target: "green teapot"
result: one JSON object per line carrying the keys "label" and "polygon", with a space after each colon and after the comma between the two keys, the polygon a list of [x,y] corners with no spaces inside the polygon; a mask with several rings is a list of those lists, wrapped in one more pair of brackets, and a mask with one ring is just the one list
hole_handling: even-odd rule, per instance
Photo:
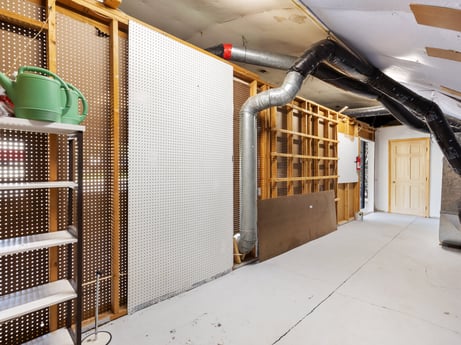
{"label": "green teapot", "polygon": [[[69,110],[66,114],[62,116],[61,121],[62,123],[73,124],[80,124],[84,120],[87,115],[88,111],[88,105],[87,101],[81,92],[73,85],[67,82],[67,85],[70,91],[71,102],[71,106]],[[61,101],[64,105],[66,101],[66,92],[64,88],[61,88]],[[82,108],[81,113],[79,113],[79,99],[82,104]]]}
{"label": "green teapot", "polygon": [[[66,83],[60,78],[49,70],[33,66],[23,66],[19,68],[17,77],[14,81],[10,79],[4,74],[0,72],[0,83],[15,106],[15,117],[37,120],[56,122],[60,122],[62,117],[68,112],[72,105],[72,98],[71,91]],[[63,102],[61,97],[61,89],[63,89],[65,101]]]}

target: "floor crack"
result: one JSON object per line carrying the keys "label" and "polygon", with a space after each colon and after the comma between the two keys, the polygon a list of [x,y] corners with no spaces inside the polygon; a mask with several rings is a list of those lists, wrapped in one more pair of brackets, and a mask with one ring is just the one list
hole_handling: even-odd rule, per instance
{"label": "floor crack", "polygon": [[409,223],[380,248],[370,257],[361,265],[355,270],[341,283],[329,294],[316,305],[314,306],[315,307],[302,317],[284,333],[270,345],[274,345],[279,342],[295,328],[303,321],[308,317],[339,290],[343,286],[353,277],[366,265],[385,249],[391,243],[406,230],[410,227],[409,226],[417,219],[414,219]]}

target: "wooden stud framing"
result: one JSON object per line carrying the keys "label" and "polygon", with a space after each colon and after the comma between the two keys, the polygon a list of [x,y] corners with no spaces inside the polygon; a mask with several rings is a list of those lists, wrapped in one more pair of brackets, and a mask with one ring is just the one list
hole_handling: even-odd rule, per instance
{"label": "wooden stud framing", "polygon": [[[305,136],[301,136],[301,154],[306,157],[301,158],[302,165],[301,172],[302,176],[309,176],[308,161],[310,159],[308,149],[308,140]],[[300,130],[301,134],[308,134],[308,127],[307,118],[308,114],[305,112],[301,112],[300,126]],[[301,190],[302,194],[307,194],[309,191],[307,181],[302,182]],[[306,110],[307,103],[304,99],[301,103],[302,104],[301,108]]]}
{"label": "wooden stud framing", "polygon": [[5,22],[16,25],[22,27],[33,29],[38,31],[41,30],[47,31],[48,27],[42,22],[22,15],[0,8],[0,19]]}
{"label": "wooden stud framing", "polygon": [[[287,132],[286,130],[287,138],[287,152],[293,153],[293,143],[295,131],[294,133],[293,128],[293,108],[288,107],[286,115],[287,125]],[[294,159],[292,154],[287,157],[287,170],[286,174],[287,178],[287,195],[293,195],[294,193],[293,167]]]}
{"label": "wooden stud framing", "polygon": [[[47,32],[47,39],[46,43],[47,49],[47,68],[52,72],[57,72],[56,25],[56,0],[47,0],[46,16],[48,21]],[[49,170],[50,181],[54,181],[58,180],[58,139],[57,135],[51,134],[49,136]],[[54,189],[51,189],[49,195],[50,199],[49,232],[58,231],[58,213],[59,201],[58,190]],[[49,248],[49,280],[54,281],[58,280],[58,247]],[[51,332],[58,329],[58,306],[54,305],[49,308],[49,329]]]}
{"label": "wooden stud framing", "polygon": [[110,48],[111,82],[112,104],[112,158],[113,174],[112,197],[112,215],[111,260],[111,273],[112,277],[111,286],[111,309],[114,314],[120,313],[120,188],[119,190],[120,182],[119,166],[120,150],[120,105],[119,62],[119,29],[117,20],[112,20],[110,27]]}
{"label": "wooden stud framing", "polygon": [[[270,125],[271,129],[277,127],[277,109],[274,107],[270,107]],[[271,176],[278,176],[278,161],[277,157],[271,157]],[[271,131],[271,152],[277,152],[277,131]],[[271,179],[271,191],[270,195],[272,199],[278,196],[278,187],[276,182]]]}
{"label": "wooden stud framing", "polygon": [[56,0],[58,4],[68,8],[87,17],[96,19],[104,23],[109,24],[113,20],[117,20],[121,24],[127,27],[128,23],[131,18],[123,12],[118,10],[109,8],[105,6],[100,2],[95,0]]}

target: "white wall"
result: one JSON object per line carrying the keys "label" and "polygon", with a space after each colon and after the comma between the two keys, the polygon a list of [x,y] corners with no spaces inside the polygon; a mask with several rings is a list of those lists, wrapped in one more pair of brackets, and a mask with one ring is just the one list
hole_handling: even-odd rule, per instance
{"label": "white wall", "polygon": [[[375,163],[375,210],[388,212],[388,188],[389,172],[388,167],[389,161],[388,144],[389,140],[400,139],[429,137],[429,135],[411,129],[406,126],[395,126],[377,129],[375,139],[376,158]],[[440,217],[441,194],[442,174],[442,167],[443,155],[435,139],[431,138],[430,163],[430,198],[429,213],[430,217]]]}

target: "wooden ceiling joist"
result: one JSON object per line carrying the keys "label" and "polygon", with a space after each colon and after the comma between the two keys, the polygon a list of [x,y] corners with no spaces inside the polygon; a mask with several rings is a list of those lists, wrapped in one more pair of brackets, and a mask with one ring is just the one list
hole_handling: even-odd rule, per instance
{"label": "wooden ceiling joist", "polygon": [[446,29],[453,30],[461,32],[461,10],[452,8],[435,6],[416,4],[411,4],[410,7],[413,13],[418,24],[426,25]]}
{"label": "wooden ceiling joist", "polygon": [[456,90],[451,88],[449,88],[445,86],[441,86],[440,89],[444,92],[452,95],[456,97],[461,99],[461,91]]}
{"label": "wooden ceiling joist", "polygon": [[100,2],[93,0],[57,0],[57,4],[73,10],[88,17],[102,22],[108,24],[113,20],[117,20],[119,23],[119,27],[125,30],[127,29],[130,17],[123,12],[117,9],[113,9],[106,6]]}
{"label": "wooden ceiling joist", "polygon": [[428,56],[445,59],[454,61],[461,62],[461,52],[453,50],[449,50],[430,47],[426,47],[426,51]]}

